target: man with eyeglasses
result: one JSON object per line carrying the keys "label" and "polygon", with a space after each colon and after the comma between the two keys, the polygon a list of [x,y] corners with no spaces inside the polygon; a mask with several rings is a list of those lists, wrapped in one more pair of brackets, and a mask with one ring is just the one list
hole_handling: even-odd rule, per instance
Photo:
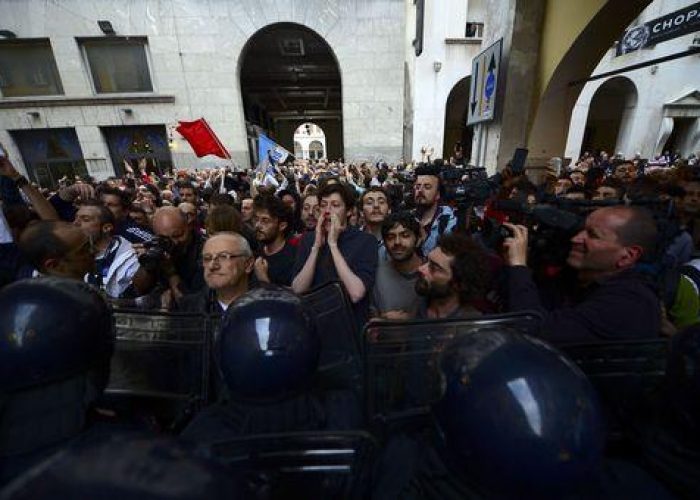
{"label": "man with eyeglasses", "polygon": [[205,281],[207,286],[202,292],[186,295],[177,303],[177,309],[181,311],[194,312],[223,313],[236,300],[248,290],[250,277],[253,270],[254,260],[250,246],[245,238],[237,233],[220,232],[205,241],[201,259]]}
{"label": "man with eyeglasses", "polygon": [[62,221],[40,221],[31,225],[23,232],[19,242],[20,250],[34,268],[33,276],[43,275],[70,278],[82,281],[88,273],[94,272],[95,265],[94,254],[94,247],[91,239],[79,228],[69,223]]}

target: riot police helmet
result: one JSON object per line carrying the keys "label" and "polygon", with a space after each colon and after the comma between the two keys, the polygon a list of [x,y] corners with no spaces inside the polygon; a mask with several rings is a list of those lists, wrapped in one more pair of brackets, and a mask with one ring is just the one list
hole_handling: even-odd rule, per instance
{"label": "riot police helmet", "polygon": [[320,341],[314,321],[298,296],[288,290],[275,286],[266,286],[251,290],[235,301],[226,312],[217,333],[215,345],[215,354],[220,372],[232,398],[246,400],[265,400],[281,398],[294,394],[309,386],[316,372],[320,350]]}
{"label": "riot police helmet", "polygon": [[54,277],[40,277],[16,282],[0,290],[0,390],[7,393],[32,387],[51,383],[84,373],[94,368],[105,372],[104,383],[106,384],[114,338],[114,324],[109,306],[94,288],[77,280]]}
{"label": "riot police helmet", "polygon": [[442,440],[441,448],[456,471],[491,497],[516,497],[524,492],[537,497],[557,497],[585,486],[586,482],[595,476],[601,463],[604,438],[601,413],[594,389],[579,369],[556,350],[539,340],[505,330],[482,330],[462,337],[444,351],[440,361],[444,392],[442,397],[434,406],[434,412]]}

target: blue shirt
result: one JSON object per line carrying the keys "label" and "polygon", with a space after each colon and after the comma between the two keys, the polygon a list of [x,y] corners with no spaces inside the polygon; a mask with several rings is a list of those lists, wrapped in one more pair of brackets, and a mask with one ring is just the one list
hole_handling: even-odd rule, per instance
{"label": "blue shirt", "polygon": [[457,218],[452,208],[441,204],[437,209],[430,226],[424,226],[426,234],[426,238],[421,246],[421,251],[423,256],[427,256],[437,245],[439,238],[442,234],[451,233],[457,225]]}
{"label": "blue shirt", "polygon": [[[352,271],[364,284],[366,291],[365,296],[358,302],[352,305],[359,326],[364,325],[369,315],[369,300],[374,284],[378,262],[377,239],[370,234],[360,231],[356,228],[348,226],[340,235],[338,241],[338,248]],[[315,288],[329,282],[341,281],[338,275],[331,255],[329,246],[325,244],[319,251],[314,272],[311,288]],[[309,256],[315,239],[315,232],[310,231],[303,235],[297,254],[293,275],[298,275]]]}

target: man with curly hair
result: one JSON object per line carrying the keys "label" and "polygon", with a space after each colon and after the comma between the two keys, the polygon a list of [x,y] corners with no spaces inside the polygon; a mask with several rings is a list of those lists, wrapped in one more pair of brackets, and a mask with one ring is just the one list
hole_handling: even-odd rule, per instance
{"label": "man with curly hair", "polygon": [[441,236],[437,246],[428,255],[425,263],[418,268],[419,276],[415,285],[416,292],[425,298],[425,302],[418,308],[417,318],[443,319],[448,318],[463,318],[481,315],[480,311],[473,305],[486,295],[489,280],[488,273],[489,265],[487,256],[482,248],[468,236],[461,233],[451,233]]}

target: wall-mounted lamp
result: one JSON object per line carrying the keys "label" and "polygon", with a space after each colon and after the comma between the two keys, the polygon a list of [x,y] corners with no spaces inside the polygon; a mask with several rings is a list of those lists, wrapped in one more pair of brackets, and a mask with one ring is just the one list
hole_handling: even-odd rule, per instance
{"label": "wall-mounted lamp", "polygon": [[650,67],[650,73],[653,75],[657,73],[658,69],[658,65],[654,65]]}
{"label": "wall-mounted lamp", "polygon": [[442,62],[440,61],[434,61],[433,64],[433,68],[436,73],[440,72],[440,71],[442,67]]}
{"label": "wall-mounted lamp", "polygon": [[110,21],[106,20],[98,20],[98,25],[102,32],[106,35],[107,35],[111,36],[116,34],[116,33]]}
{"label": "wall-mounted lamp", "polygon": [[26,114],[31,118],[35,120],[38,120],[40,117],[40,113],[37,111],[31,111]]}
{"label": "wall-mounted lamp", "polygon": [[129,117],[133,115],[133,110],[130,108],[123,108],[121,111],[125,114],[123,115],[129,116]]}

